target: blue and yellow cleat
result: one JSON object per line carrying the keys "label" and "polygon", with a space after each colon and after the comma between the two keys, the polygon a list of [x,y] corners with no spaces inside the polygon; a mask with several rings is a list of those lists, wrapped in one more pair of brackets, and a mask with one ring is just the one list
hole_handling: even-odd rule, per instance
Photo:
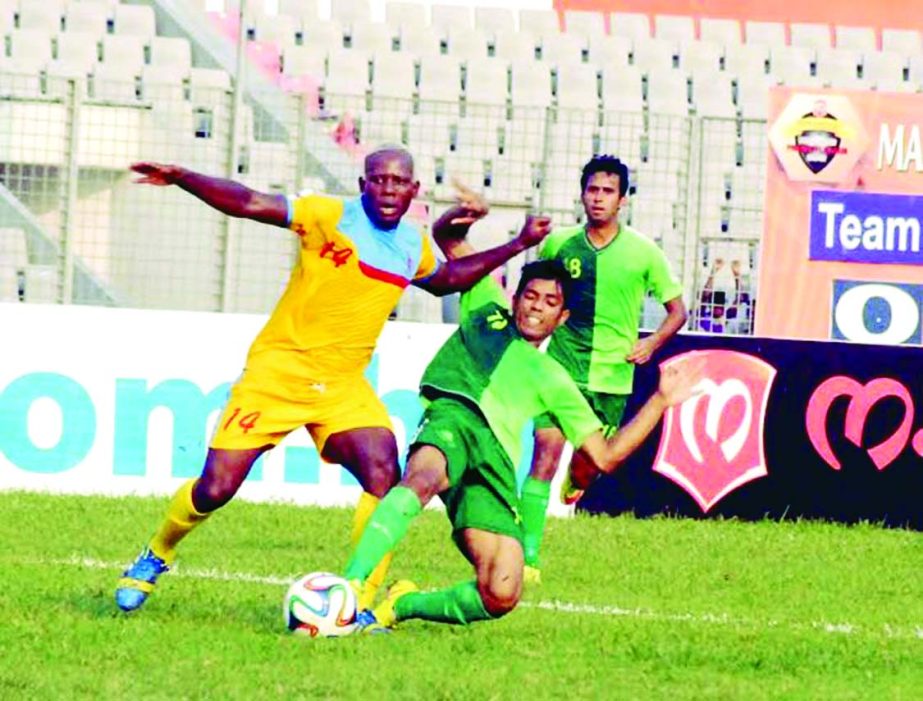
{"label": "blue and yellow cleat", "polygon": [[365,634],[386,634],[391,632],[391,629],[379,623],[373,611],[368,609],[364,609],[356,613],[356,618],[357,632]]}
{"label": "blue and yellow cleat", "polygon": [[165,561],[154,554],[149,547],[145,547],[139,556],[123,574],[119,580],[115,593],[115,600],[120,609],[129,612],[140,608],[153,590],[159,576],[170,570]]}

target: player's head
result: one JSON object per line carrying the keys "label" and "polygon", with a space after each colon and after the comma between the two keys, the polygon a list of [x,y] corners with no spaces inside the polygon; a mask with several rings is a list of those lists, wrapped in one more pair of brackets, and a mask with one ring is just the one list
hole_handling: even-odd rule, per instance
{"label": "player's head", "polygon": [[581,197],[588,221],[591,226],[603,226],[614,222],[618,216],[619,208],[624,204],[629,185],[629,175],[627,166],[614,156],[608,155],[595,155],[583,168],[581,176]]}
{"label": "player's head", "polygon": [[540,260],[525,265],[513,301],[513,314],[517,328],[522,336],[531,343],[538,345],[569,317],[569,301],[573,283],[570,275],[560,262],[551,260]]}
{"label": "player's head", "polygon": [[358,179],[364,208],[372,222],[380,228],[389,229],[395,227],[409,208],[412,201],[418,192],[419,182],[415,179],[413,159],[409,152],[398,146],[385,146],[377,149],[366,156],[364,166],[364,175]]}

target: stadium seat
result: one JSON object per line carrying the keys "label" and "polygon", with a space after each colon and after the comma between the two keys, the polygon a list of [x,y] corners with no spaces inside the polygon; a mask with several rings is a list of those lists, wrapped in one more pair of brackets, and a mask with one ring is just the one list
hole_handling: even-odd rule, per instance
{"label": "stadium seat", "polygon": [[276,0],[277,4],[277,13],[281,15],[286,15],[297,19],[301,25],[306,26],[317,21],[319,16],[318,7],[318,0]]}
{"label": "stadium seat", "polygon": [[485,191],[492,202],[524,203],[530,198],[534,198],[537,194],[534,183],[533,162],[520,156],[511,157],[505,156],[487,161],[487,174],[491,184]]}
{"label": "stadium seat", "polygon": [[542,40],[560,34],[560,26],[557,12],[553,10],[545,10],[519,9],[519,30],[527,32]]}
{"label": "stadium seat", "polygon": [[447,198],[453,197],[454,193],[453,181],[458,180],[470,187],[480,191],[485,187],[485,160],[467,152],[458,151],[454,152],[445,152],[441,158],[437,159],[437,171],[436,176],[437,186],[436,193],[437,197],[441,195]]}
{"label": "stadium seat", "polygon": [[921,37],[921,32],[916,29],[882,29],[882,50],[897,53],[906,57],[916,56],[923,53],[923,37]]}
{"label": "stadium seat", "polygon": [[516,24],[514,15],[511,9],[502,7],[475,7],[474,14],[475,26],[483,30],[490,37],[494,37],[499,33],[504,33],[515,32],[516,28]]}
{"label": "stadium seat", "polygon": [[[697,106],[702,117],[718,117],[723,119],[704,119],[701,125],[702,153],[703,164],[707,167],[718,166],[725,170],[734,166],[737,161],[738,141],[736,117],[730,98],[730,86],[728,85],[724,96],[720,97],[716,94],[711,100],[711,105],[707,101],[704,109],[699,102]],[[705,85],[712,89],[712,84],[709,80]],[[721,105],[720,100],[724,100],[729,107]],[[715,106],[712,112],[707,111],[709,106]]]}
{"label": "stadium seat", "polygon": [[691,122],[681,111],[684,106],[684,100],[677,96],[673,114],[650,110],[648,115],[647,144],[647,163],[657,167],[670,170],[675,169],[688,162]]}
{"label": "stadium seat", "polygon": [[328,52],[342,50],[344,47],[344,31],[342,25],[338,22],[334,21],[306,24],[303,28],[303,45],[309,47]]}
{"label": "stadium seat", "polygon": [[768,70],[769,54],[769,47],[761,44],[740,44],[725,46],[724,63],[725,72],[735,76],[741,76],[766,75]]}
{"label": "stadium seat", "polygon": [[582,63],[584,43],[582,39],[568,34],[557,34],[543,36],[540,51],[542,60],[550,65],[562,65],[578,63]]}
{"label": "stadium seat", "polygon": [[608,110],[603,112],[602,121],[599,132],[599,152],[615,155],[628,164],[635,166],[642,161],[642,138],[644,134],[644,126],[643,115],[640,108],[633,112]]}
{"label": "stadium seat", "polygon": [[181,71],[188,71],[191,65],[191,48],[187,39],[175,37],[157,36],[150,41],[150,64],[163,67],[173,67]]}
{"label": "stadium seat", "polygon": [[602,37],[591,37],[589,41],[588,62],[601,70],[629,65],[629,60],[631,45],[630,41],[620,37],[600,36]]}
{"label": "stadium seat", "polygon": [[841,88],[854,88],[858,89],[866,85],[859,77],[859,67],[862,59],[860,54],[856,51],[845,49],[828,49],[817,49],[816,66],[816,76],[822,80],[824,85]]}
{"label": "stadium seat", "polygon": [[94,35],[98,37],[108,32],[109,13],[106,7],[99,4],[74,1],[69,3],[66,8],[64,18],[64,30],[68,32],[77,32]]}
{"label": "stadium seat", "polygon": [[290,46],[285,49],[282,56],[282,74],[288,76],[314,76],[318,81],[322,81],[326,73],[326,61],[327,53],[326,49],[310,46]]}
{"label": "stadium seat", "polygon": [[326,108],[337,112],[345,110],[361,113],[367,106],[366,95],[369,88],[370,62],[369,55],[362,51],[342,49],[328,53],[327,74],[324,84],[324,103]]}
{"label": "stadium seat", "polygon": [[641,71],[635,66],[609,66],[602,69],[602,98],[604,109],[622,112],[641,112],[643,108],[643,87]]}
{"label": "stadium seat", "polygon": [[875,85],[882,84],[890,85],[904,81],[904,72],[907,65],[907,59],[898,53],[886,51],[873,51],[864,53],[862,62],[863,72],[863,78]]}
{"label": "stadium seat", "polygon": [[2,0],[0,3],[0,33],[1,31],[4,35],[15,28],[15,22],[16,6],[15,2],[9,2],[9,0]]}
{"label": "stadium seat", "polygon": [[695,27],[694,20],[691,16],[675,15],[655,15],[654,19],[655,37],[659,39],[663,39],[674,42],[681,45],[686,42],[690,42],[695,40]]}
{"label": "stadium seat", "polygon": [[549,69],[544,63],[534,62],[513,62],[511,72],[511,101],[513,108],[547,108],[552,102],[551,86],[551,78]]}
{"label": "stadium seat", "polygon": [[139,84],[143,63],[133,65],[128,62],[123,63],[114,60],[99,63],[94,66],[91,78],[91,95],[94,99],[99,100],[131,103],[139,98]]}
{"label": "stadium seat", "polygon": [[461,93],[461,68],[457,57],[446,55],[423,57],[420,62],[419,95],[421,101],[437,101],[458,103]]}
{"label": "stadium seat", "polygon": [[8,58],[0,57],[2,64],[12,71],[22,73],[33,72],[37,75],[52,59],[52,34],[38,29],[21,29],[11,32],[8,36],[10,54]]}
{"label": "stadium seat", "polygon": [[457,28],[450,28],[447,39],[447,47],[448,53],[460,60],[486,58],[488,54],[488,38],[482,29],[470,27],[459,27]]}
{"label": "stadium seat", "polygon": [[744,26],[745,32],[745,40],[747,44],[760,44],[770,47],[777,47],[786,45],[786,36],[785,27],[782,23],[774,22],[746,21]]}
{"label": "stadium seat", "polygon": [[413,26],[428,26],[428,16],[427,7],[421,3],[417,2],[406,2],[388,1],[385,6],[385,20],[398,35],[405,28]]}
{"label": "stadium seat", "polygon": [[791,46],[776,46],[770,48],[770,74],[782,83],[796,85],[806,85],[811,84],[812,72],[812,64],[815,59],[815,50],[807,47]]}
{"label": "stadium seat", "polygon": [[18,10],[18,29],[23,30],[36,30],[51,34],[57,34],[62,28],[62,17],[64,13],[64,4],[59,2],[29,2],[21,4]]}
{"label": "stadium seat", "polygon": [[429,26],[409,25],[403,27],[399,36],[399,45],[402,52],[411,54],[419,58],[426,56],[437,55],[441,54],[440,39],[435,30]]}
{"label": "stadium seat", "polygon": [[736,118],[737,110],[733,100],[733,95],[731,79],[728,75],[711,72],[692,73],[693,97],[693,104],[697,114],[701,117],[718,117],[732,119]]}
{"label": "stadium seat", "polygon": [[509,64],[501,59],[484,57],[480,59],[472,59],[467,62],[465,82],[465,94],[468,105],[494,105],[498,106],[506,104],[508,92]]}
{"label": "stadium seat", "polygon": [[870,27],[857,27],[836,25],[834,30],[835,38],[835,46],[839,49],[849,49],[865,53],[872,52],[877,50],[877,42],[875,30]]}
{"label": "stadium seat", "polygon": [[59,34],[56,40],[56,50],[54,66],[49,65],[49,71],[57,75],[69,75],[68,68],[75,75],[88,76],[99,59],[99,37],[94,33],[85,33],[72,31]]}
{"label": "stadium seat", "polygon": [[495,34],[494,41],[494,56],[513,63],[525,63],[535,61],[538,43],[535,37],[525,32],[504,32]]}
{"label": "stadium seat", "polygon": [[609,17],[610,35],[627,38],[633,41],[642,40],[648,40],[651,36],[651,27],[648,15],[639,13],[613,12]]}
{"label": "stadium seat", "polygon": [[540,162],[546,145],[546,123],[543,115],[537,114],[533,111],[525,111],[511,119],[506,131],[503,146],[504,156],[512,160],[518,160],[531,163]]}
{"label": "stadium seat", "polygon": [[374,98],[412,99],[415,89],[415,78],[416,70],[414,58],[411,54],[403,52],[381,52],[374,55],[373,69],[371,85],[371,93]]}
{"label": "stadium seat", "polygon": [[831,34],[829,24],[807,23],[801,23],[795,22],[790,24],[791,45],[815,49],[823,49],[831,47]]}
{"label": "stadium seat", "polygon": [[252,26],[248,32],[248,38],[258,42],[273,44],[281,51],[297,43],[298,35],[302,33],[301,21],[293,16],[280,14],[274,15],[267,15],[263,13],[257,13],[253,19]]}
{"label": "stadium seat", "polygon": [[740,23],[735,19],[720,19],[703,17],[699,19],[700,29],[700,40],[714,42],[725,46],[730,46],[740,44],[742,40]]}
{"label": "stadium seat", "polygon": [[185,99],[184,81],[188,79],[189,69],[188,65],[184,68],[180,65],[144,65],[141,72],[140,91],[140,96],[145,102],[150,102],[154,109],[170,112],[184,110],[188,104]]}
{"label": "stadium seat", "polygon": [[395,144],[403,142],[403,120],[395,116],[393,112],[386,110],[376,110],[374,111],[364,111],[358,114],[356,118],[359,142],[369,149],[381,144]]}
{"label": "stadium seat", "polygon": [[689,110],[687,76],[684,72],[676,70],[654,70],[649,73],[647,102],[649,111],[655,114],[684,116],[688,114]]}
{"label": "stadium seat", "polygon": [[330,13],[331,19],[336,21],[348,30],[353,22],[367,22],[371,20],[370,0],[336,0],[330,3]]}
{"label": "stadium seat", "polygon": [[923,89],[923,53],[910,57],[909,62],[909,82],[917,85],[919,89]]}
{"label": "stadium seat", "polygon": [[154,10],[150,5],[128,5],[119,3],[115,9],[113,26],[115,34],[136,36],[148,40],[156,35],[156,26]]}
{"label": "stadium seat", "polygon": [[452,136],[457,117],[444,114],[411,114],[407,119],[407,146],[414,157],[423,156],[442,157],[451,150]]}
{"label": "stadium seat", "polygon": [[682,70],[688,73],[718,73],[722,67],[724,51],[722,45],[708,41],[691,41],[680,45],[679,65]]}
{"label": "stadium seat", "polygon": [[387,24],[380,22],[373,22],[357,20],[351,23],[348,33],[350,48],[364,51],[370,54],[391,52],[395,43],[399,43],[393,35],[391,27]]}
{"label": "stadium seat", "polygon": [[430,24],[433,29],[436,30],[440,37],[446,37],[453,27],[473,27],[470,7],[454,5],[443,5],[435,4],[431,6],[431,17]]}
{"label": "stadium seat", "polygon": [[597,70],[594,66],[576,63],[562,63],[557,66],[557,103],[560,108],[570,108],[579,109],[594,115],[595,123],[595,114],[599,101],[599,83]]}
{"label": "stadium seat", "polygon": [[634,65],[644,73],[673,70],[675,63],[675,58],[678,52],[676,43],[670,40],[662,39],[639,39],[634,42],[632,56]]}
{"label": "stadium seat", "polygon": [[746,119],[766,119],[768,112],[768,102],[769,88],[776,83],[774,77],[763,74],[737,74],[737,104],[742,117]]}
{"label": "stadium seat", "polygon": [[565,29],[567,34],[580,37],[589,42],[591,39],[604,37],[607,36],[604,14],[596,11],[564,10]]}
{"label": "stadium seat", "polygon": [[741,165],[745,167],[751,167],[765,166],[768,147],[768,142],[765,123],[760,121],[743,121],[741,125],[742,157]]}
{"label": "stadium seat", "polygon": [[504,134],[505,120],[502,115],[496,113],[492,115],[485,112],[472,115],[467,115],[456,123],[455,148],[459,152],[483,159],[490,159],[498,157],[501,143],[501,135]]}

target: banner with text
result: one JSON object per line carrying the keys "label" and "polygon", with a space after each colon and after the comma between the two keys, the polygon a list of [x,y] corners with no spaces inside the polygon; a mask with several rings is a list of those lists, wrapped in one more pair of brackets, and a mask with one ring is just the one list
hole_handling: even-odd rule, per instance
{"label": "banner with text", "polygon": [[[16,304],[0,304],[0,324],[5,342],[0,350],[0,488],[83,494],[169,494],[184,480],[201,472],[211,431],[227,398],[231,384],[241,372],[248,347],[266,320],[265,316]],[[388,322],[366,374],[390,413],[402,459],[408,438],[413,435],[423,410],[416,391],[423,369],[454,328],[449,325]],[[306,431],[298,430],[258,461],[241,490],[241,497],[252,500],[285,500],[303,504],[340,505],[353,504],[360,494],[357,482],[345,469],[322,462]],[[524,437],[524,456],[519,468],[520,481],[528,471],[532,443],[530,434]],[[574,511],[552,499],[551,512],[560,516]]]}
{"label": "banner with text", "polygon": [[[661,428],[616,472],[597,481],[580,501],[580,509],[613,514],[632,512],[641,516],[668,514],[697,517],[780,518],[817,518],[851,522],[862,520],[923,530],[920,496],[923,492],[923,377],[920,372],[919,349],[856,344],[681,334],[670,343],[667,365],[703,355],[707,358],[701,394],[667,412]],[[627,418],[656,387],[659,371],[651,364],[638,368]]]}
{"label": "banner with text", "polygon": [[758,336],[810,339],[838,339],[869,343],[919,345],[923,310],[919,285],[923,282],[923,154],[919,118],[923,110],[923,95],[801,90],[794,88],[772,88],[769,124],[769,157],[755,327]]}

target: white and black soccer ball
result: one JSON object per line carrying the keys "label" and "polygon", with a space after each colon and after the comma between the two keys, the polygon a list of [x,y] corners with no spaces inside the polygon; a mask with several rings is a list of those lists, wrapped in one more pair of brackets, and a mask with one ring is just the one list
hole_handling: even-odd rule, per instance
{"label": "white and black soccer ball", "polygon": [[301,577],[290,586],[285,596],[283,606],[283,615],[287,628],[294,633],[311,637],[337,637],[351,634],[356,627],[357,598],[348,581],[342,577],[328,572],[314,572]]}

